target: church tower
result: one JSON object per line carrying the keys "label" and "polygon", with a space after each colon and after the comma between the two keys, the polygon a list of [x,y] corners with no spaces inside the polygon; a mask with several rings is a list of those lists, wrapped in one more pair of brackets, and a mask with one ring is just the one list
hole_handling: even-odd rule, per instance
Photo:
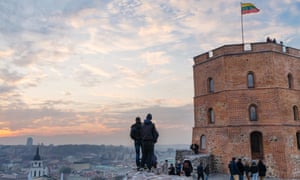
{"label": "church tower", "polygon": [[232,157],[240,158],[247,161],[254,160],[263,160],[267,167],[267,176],[298,179],[300,178],[300,119],[299,115],[300,99],[300,50],[271,42],[258,42],[260,43],[226,45],[203,54],[194,57],[193,76],[194,74],[194,123],[192,139],[192,143],[199,145],[199,153],[209,153],[213,160],[214,169],[219,172],[228,173],[228,164]]}
{"label": "church tower", "polygon": [[44,166],[43,162],[39,154],[39,147],[37,147],[35,156],[34,157],[31,163],[31,167],[28,175],[28,180],[32,180],[40,178],[38,177],[48,176],[48,168]]}

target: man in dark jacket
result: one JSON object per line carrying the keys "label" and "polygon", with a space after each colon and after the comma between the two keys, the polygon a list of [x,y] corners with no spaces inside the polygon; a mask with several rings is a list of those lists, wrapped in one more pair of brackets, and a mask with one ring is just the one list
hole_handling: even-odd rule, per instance
{"label": "man in dark jacket", "polygon": [[204,180],[204,171],[203,164],[201,161],[200,163],[197,167],[197,176],[198,174],[197,180],[200,180],[200,178],[203,180]]}
{"label": "man in dark jacket", "polygon": [[241,158],[239,158],[237,163],[237,167],[238,167],[240,173],[239,176],[239,180],[243,180],[244,178],[244,166],[242,162]]}
{"label": "man in dark jacket", "polygon": [[231,177],[231,179],[236,180],[240,179],[239,178],[240,173],[235,161],[237,160],[235,159],[237,158],[233,157],[231,162],[230,162],[228,166],[230,171]]}
{"label": "man in dark jacket", "polygon": [[149,171],[150,171],[153,163],[152,162],[152,156],[154,156],[154,145],[157,141],[159,135],[155,127],[155,124],[150,120],[152,120],[152,116],[151,114],[147,114],[146,118],[142,126],[142,147],[143,145],[142,151],[143,149],[142,158],[142,166],[144,167],[145,163],[146,164]]}
{"label": "man in dark jacket", "polygon": [[260,180],[264,180],[264,179],[266,175],[266,169],[267,171],[266,166],[261,159],[260,161],[259,159],[259,161],[257,166],[258,168],[258,172]]}
{"label": "man in dark jacket", "polygon": [[135,141],[134,142],[136,154],[136,163],[137,169],[138,171],[141,167],[140,157],[140,153],[142,150],[142,125],[140,117],[136,117],[136,123],[131,126],[130,134],[131,138]]}

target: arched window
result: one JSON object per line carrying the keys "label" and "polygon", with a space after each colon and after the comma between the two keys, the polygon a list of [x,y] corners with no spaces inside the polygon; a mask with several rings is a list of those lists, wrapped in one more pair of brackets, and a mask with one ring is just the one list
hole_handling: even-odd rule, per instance
{"label": "arched window", "polygon": [[215,122],[214,113],[213,109],[211,107],[210,109],[209,107],[208,112],[209,123],[212,124]]}
{"label": "arched window", "polygon": [[206,149],[206,139],[205,135],[202,135],[200,138],[200,149],[202,150]]}
{"label": "arched window", "polygon": [[252,105],[254,104],[250,105],[249,110],[249,115],[250,121],[257,121],[258,119],[257,113],[257,109],[256,105]]}
{"label": "arched window", "polygon": [[293,106],[293,110],[294,120],[299,120],[299,117],[298,110],[297,106]]}
{"label": "arched window", "polygon": [[296,135],[297,141],[297,145],[299,151],[300,149],[300,132],[297,132]]}
{"label": "arched window", "polygon": [[247,82],[248,88],[254,88],[254,76],[253,72],[249,72],[247,75]]}
{"label": "arched window", "polygon": [[293,78],[291,73],[289,73],[288,76],[288,87],[289,89],[293,88]]}
{"label": "arched window", "polygon": [[214,91],[214,82],[212,78],[210,78],[212,77],[208,78],[208,91],[209,93],[213,93]]}
{"label": "arched window", "polygon": [[250,137],[251,149],[252,159],[263,159],[264,154],[263,151],[263,140],[262,133],[257,131],[250,133]]}

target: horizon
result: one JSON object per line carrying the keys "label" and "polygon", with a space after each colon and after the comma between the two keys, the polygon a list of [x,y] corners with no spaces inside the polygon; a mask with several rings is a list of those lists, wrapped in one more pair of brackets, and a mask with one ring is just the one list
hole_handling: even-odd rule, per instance
{"label": "horizon", "polygon": [[[32,137],[35,143],[54,144],[100,144],[133,146],[133,143],[129,136],[130,127],[139,115],[143,120],[147,114],[151,113],[159,134],[158,144],[191,144],[194,119],[193,57],[227,44],[241,44],[242,39],[241,28],[241,3],[236,0],[218,0],[213,2],[192,0],[188,1],[163,1],[155,0],[150,2],[134,0],[93,1],[89,0],[69,1],[71,0],[37,1],[32,0],[22,1],[0,1],[0,36],[2,40],[0,46],[0,144],[25,144],[28,137]],[[265,1],[251,0],[260,12],[242,15],[245,43],[258,42],[265,42],[267,37],[281,41],[287,46],[300,49],[300,23],[298,19],[300,12],[300,1],[281,0]]]}

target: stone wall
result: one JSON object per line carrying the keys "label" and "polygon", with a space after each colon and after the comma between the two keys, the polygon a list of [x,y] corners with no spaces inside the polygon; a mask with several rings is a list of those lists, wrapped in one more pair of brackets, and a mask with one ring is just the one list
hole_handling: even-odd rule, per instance
{"label": "stone wall", "polygon": [[197,168],[201,161],[203,163],[204,167],[208,164],[209,166],[210,173],[214,173],[218,172],[216,168],[217,163],[218,162],[213,160],[213,156],[212,156],[209,154],[194,154],[194,152],[190,150],[176,150],[176,154],[175,161],[178,162],[178,161],[182,163],[183,161],[187,159],[191,161],[194,171],[195,173]]}

